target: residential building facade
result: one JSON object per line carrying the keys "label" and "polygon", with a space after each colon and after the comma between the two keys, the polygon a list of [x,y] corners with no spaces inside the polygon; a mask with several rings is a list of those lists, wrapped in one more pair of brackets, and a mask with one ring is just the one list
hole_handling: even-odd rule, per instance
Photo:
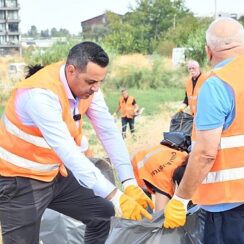
{"label": "residential building facade", "polygon": [[19,0],[0,0],[0,55],[3,55],[15,52],[19,52],[21,51],[20,40],[20,34],[19,25],[20,21],[19,14],[20,7],[18,1]]}

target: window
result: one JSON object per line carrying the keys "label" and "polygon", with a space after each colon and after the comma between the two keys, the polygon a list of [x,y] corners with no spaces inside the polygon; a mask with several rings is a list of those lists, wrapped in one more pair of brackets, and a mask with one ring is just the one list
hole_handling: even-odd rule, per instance
{"label": "window", "polygon": [[4,36],[0,36],[0,45],[6,44],[6,37]]}
{"label": "window", "polygon": [[0,11],[0,20],[1,20],[5,19],[5,15],[4,11]]}
{"label": "window", "polygon": [[5,26],[5,24],[4,23],[0,23],[0,32],[5,32],[6,31]]}
{"label": "window", "polygon": [[13,44],[17,44],[19,41],[19,40],[18,36],[9,36],[9,43]]}
{"label": "window", "polygon": [[0,7],[4,7],[4,0],[0,0]]}
{"label": "window", "polygon": [[6,0],[6,7],[17,7],[17,0]]}
{"label": "window", "polygon": [[18,12],[16,11],[8,11],[7,14],[8,17],[7,18],[11,20],[18,20]]}
{"label": "window", "polygon": [[10,23],[9,22],[8,27],[9,32],[18,32],[18,23]]}

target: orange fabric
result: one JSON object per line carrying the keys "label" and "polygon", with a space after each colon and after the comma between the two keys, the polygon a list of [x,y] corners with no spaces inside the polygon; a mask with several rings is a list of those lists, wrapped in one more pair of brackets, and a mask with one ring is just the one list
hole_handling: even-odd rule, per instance
{"label": "orange fabric", "polygon": [[[18,167],[11,163],[11,159],[7,161],[0,157],[0,171],[2,176],[20,176],[27,177],[43,181],[50,181],[60,172],[63,176],[67,176],[67,170],[56,153],[51,149],[37,146],[9,133],[6,129],[3,121],[0,121],[0,147],[4,149],[8,152],[18,157],[32,161],[41,164],[59,164],[59,170],[54,170],[47,172]],[[73,137],[77,144],[80,145],[81,131],[81,127],[77,128],[70,111],[68,99],[62,83],[59,79],[59,72],[60,68],[63,63],[59,62],[60,63],[53,64],[46,67],[27,79],[18,83],[11,96],[7,104],[4,114],[8,120],[18,128],[27,134],[43,138],[41,133],[38,128],[22,124],[15,111],[15,101],[17,89],[22,89],[41,88],[50,90],[56,94],[59,98],[62,109],[62,117],[68,128],[72,137]],[[92,97],[88,99],[80,101],[82,109],[82,115],[87,110],[91,101]]]}
{"label": "orange fabric", "polygon": [[[233,88],[235,96],[235,117],[232,123],[229,128],[222,133],[221,138],[222,140],[232,136],[231,142],[235,142],[235,136],[244,136],[244,114],[242,109],[244,102],[243,69],[244,71],[244,56],[239,56],[223,67],[214,71],[212,75],[216,76],[227,83]],[[214,204],[227,203],[244,202],[244,195],[241,189],[244,189],[244,174],[238,179],[227,180],[221,179],[217,182],[201,184],[197,191],[194,195],[193,199],[194,203],[209,205]],[[221,173],[221,170],[225,170],[225,174],[228,174],[231,170],[240,168],[244,166],[244,148],[241,144],[237,144],[233,143],[232,145],[218,151],[217,157],[211,170],[210,174],[214,172],[217,173]]]}
{"label": "orange fabric", "polygon": [[206,80],[207,76],[203,74],[201,74],[197,81],[196,85],[195,86],[193,91],[192,77],[186,81],[186,91],[188,99],[188,104],[190,108],[192,115],[194,115],[196,111],[197,96],[201,87],[205,80]]}
{"label": "orange fabric", "polygon": [[187,153],[176,150],[163,145],[159,145],[152,148],[145,150],[140,151],[133,156],[132,160],[133,170],[139,186],[144,187],[146,186],[149,191],[153,190],[150,189],[145,185],[144,180],[146,180],[157,188],[171,196],[173,195],[173,184],[172,179],[173,173],[176,168],[184,163],[187,157]]}
{"label": "orange fabric", "polygon": [[121,113],[121,117],[133,118],[135,114],[135,106],[132,104],[134,100],[134,97],[130,96],[128,98],[126,102],[125,101],[123,96],[121,96],[119,101]]}

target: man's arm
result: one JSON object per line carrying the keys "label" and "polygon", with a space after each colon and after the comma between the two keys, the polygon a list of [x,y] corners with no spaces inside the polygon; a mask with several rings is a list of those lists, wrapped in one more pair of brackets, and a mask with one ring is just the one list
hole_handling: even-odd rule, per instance
{"label": "man's arm", "polygon": [[175,194],[179,197],[186,199],[190,199],[193,195],[196,190],[211,169],[214,163],[217,154],[221,136],[222,131],[222,127],[212,130],[204,131],[196,131],[196,139],[197,143],[193,147],[193,149],[190,155],[184,176]]}
{"label": "man's arm", "polygon": [[100,90],[96,93],[95,93],[91,104],[87,112],[87,115],[91,122],[96,133],[104,147],[111,161],[114,165],[118,174],[119,178],[121,182],[131,178],[135,178],[133,173],[132,166],[130,160],[129,154],[124,141],[120,132],[116,126],[112,117],[104,100],[104,98]]}
{"label": "man's arm", "polygon": [[[65,165],[73,174],[79,183],[83,186],[92,189],[96,195],[103,197],[107,197],[116,187],[102,175],[99,169],[95,167],[93,163],[81,153],[80,148],[75,143],[69,132],[67,127],[62,118],[62,109],[58,97],[51,92],[43,89],[32,89],[21,95],[17,101],[17,105],[19,101],[23,106],[18,109],[23,114],[19,115],[22,119],[23,123],[34,126],[39,128],[44,138],[49,145],[56,153]],[[20,102],[21,98],[23,102]]]}

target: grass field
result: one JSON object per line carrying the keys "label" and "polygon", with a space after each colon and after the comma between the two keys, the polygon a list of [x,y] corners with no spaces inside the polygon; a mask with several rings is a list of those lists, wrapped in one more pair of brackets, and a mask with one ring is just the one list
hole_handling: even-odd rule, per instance
{"label": "grass field", "polygon": [[[152,115],[157,114],[162,107],[163,107],[166,102],[171,102],[183,100],[184,94],[184,89],[182,88],[173,87],[169,88],[160,88],[156,90],[154,89],[139,90],[137,89],[129,89],[129,95],[133,96],[136,100],[137,103],[140,108],[144,107],[145,108],[144,113],[146,115]],[[110,112],[113,113],[116,109],[118,105],[119,98],[121,95],[120,91],[106,91],[105,95],[105,99],[109,108]]]}

